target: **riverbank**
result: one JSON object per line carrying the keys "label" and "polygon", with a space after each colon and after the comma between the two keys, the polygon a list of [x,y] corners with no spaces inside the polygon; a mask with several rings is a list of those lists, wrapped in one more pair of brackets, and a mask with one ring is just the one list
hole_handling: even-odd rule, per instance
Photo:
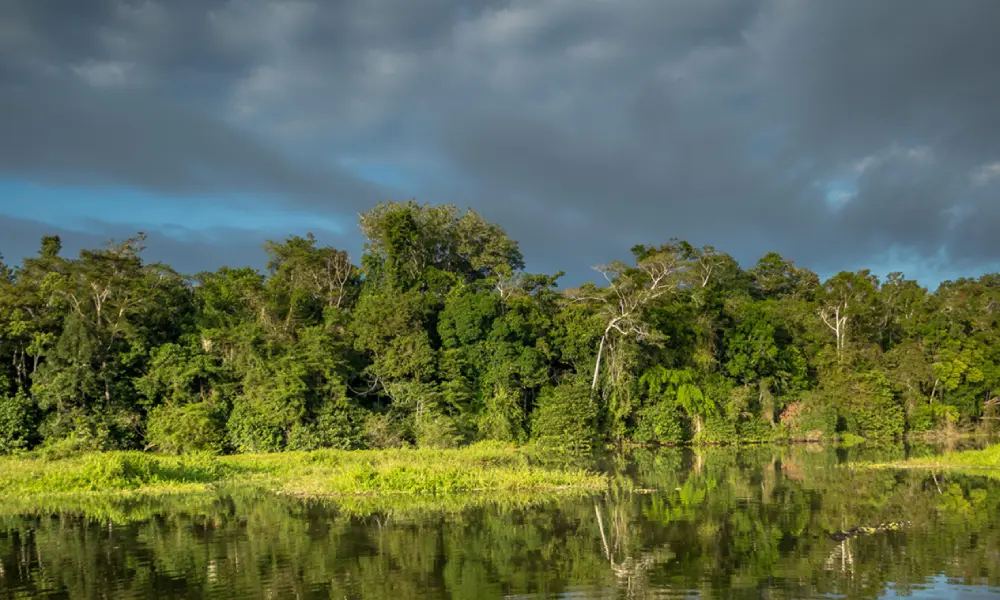
{"label": "riverbank", "polygon": [[0,458],[0,496],[15,496],[24,499],[79,494],[123,493],[148,495],[200,492],[224,486],[248,487],[281,494],[309,497],[353,497],[379,495],[429,495],[461,492],[554,493],[566,490],[597,490],[607,487],[607,477],[580,468],[541,461],[527,449],[501,444],[479,444],[455,450],[407,449],[394,450],[289,452],[270,454],[247,454],[227,456],[197,455],[172,456],[134,452],[90,453],[72,457],[53,459],[30,455]]}
{"label": "riverbank", "polygon": [[873,467],[912,469],[925,469],[967,472],[993,477],[1000,478],[1000,443],[983,449],[952,452],[936,456],[915,458],[889,463],[874,464]]}

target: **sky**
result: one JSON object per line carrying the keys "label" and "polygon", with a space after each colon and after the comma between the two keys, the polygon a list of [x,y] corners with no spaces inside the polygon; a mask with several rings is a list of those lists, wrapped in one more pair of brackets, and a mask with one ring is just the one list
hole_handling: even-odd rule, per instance
{"label": "sky", "polygon": [[1000,3],[995,0],[483,0],[0,0],[0,251],[9,263],[36,252],[42,235],[60,234],[67,254],[145,231],[148,257],[189,273],[221,266],[263,266],[262,241],[313,231],[322,243],[345,249],[357,260],[363,245],[356,217],[380,201],[410,199],[472,208],[519,240],[531,271],[566,271],[568,284],[592,279],[591,266],[629,257],[629,247],[680,238],[728,252],[748,267],[770,250],[824,275],[867,267],[880,274],[900,270],[926,284],[1000,270],[1000,67]]}

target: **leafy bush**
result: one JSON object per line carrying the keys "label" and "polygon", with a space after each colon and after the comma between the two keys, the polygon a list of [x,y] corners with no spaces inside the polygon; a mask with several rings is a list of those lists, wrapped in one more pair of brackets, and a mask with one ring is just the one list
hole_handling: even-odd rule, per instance
{"label": "leafy bush", "polygon": [[58,455],[95,451],[104,451],[128,448],[138,444],[130,443],[138,437],[139,415],[131,411],[118,409],[107,409],[102,413],[88,413],[81,409],[75,409],[70,411],[50,413],[39,427],[39,434],[43,441],[42,450],[46,453]]}
{"label": "leafy bush", "polygon": [[847,431],[863,437],[881,439],[898,437],[903,434],[905,426],[905,414],[893,391],[887,378],[881,372],[873,371],[864,375],[856,389],[849,392],[843,403],[841,416],[845,419]]}
{"label": "leafy bush", "polygon": [[35,408],[33,403],[22,391],[13,396],[0,395],[0,454],[5,454],[28,447],[34,429],[34,420]]}
{"label": "leafy bush", "polygon": [[157,407],[151,413],[148,420],[147,441],[150,446],[162,452],[176,454],[195,452],[221,453],[224,449],[225,441],[224,429],[221,417],[212,401],[202,401],[184,405],[173,405],[169,404]]}
{"label": "leafy bush", "polygon": [[58,460],[94,451],[94,447],[90,440],[76,436],[69,436],[69,437],[54,439],[49,439],[42,445],[36,449],[37,455],[46,460]]}
{"label": "leafy bush", "polygon": [[958,421],[958,410],[953,406],[936,402],[930,402],[932,403],[922,404],[914,409],[908,416],[907,423],[910,431],[918,433],[926,432],[953,425]]}
{"label": "leafy bush", "polygon": [[816,441],[822,439],[829,439],[835,437],[838,418],[836,408],[822,402],[822,398],[817,395],[811,395],[800,401],[790,403],[781,414],[781,422],[788,430],[790,439]]}
{"label": "leafy bush", "polygon": [[636,424],[633,434],[635,440],[644,443],[675,444],[683,442],[687,436],[687,431],[676,407],[666,402],[661,402],[639,410],[636,419]]}
{"label": "leafy bush", "polygon": [[904,417],[902,408],[898,406],[866,406],[862,405],[844,415],[847,425],[847,431],[851,432],[866,438],[882,439],[900,437],[904,431]]}
{"label": "leafy bush", "polygon": [[374,413],[365,420],[363,426],[363,434],[367,447],[375,449],[401,448],[409,445],[408,439],[409,435],[404,420],[396,418],[394,414]]}
{"label": "leafy bush", "polygon": [[772,424],[762,417],[754,415],[744,415],[736,422],[736,430],[738,441],[746,443],[761,443],[773,441],[777,434],[776,429]]}
{"label": "leafy bush", "polygon": [[415,434],[418,447],[423,448],[455,448],[461,443],[462,438],[454,418],[440,411],[427,409],[415,417]]}
{"label": "leafy bush", "polygon": [[701,443],[733,443],[737,438],[737,434],[736,421],[720,414],[716,414],[707,417],[704,421],[702,431],[694,437],[694,441]]}
{"label": "leafy bush", "polygon": [[345,400],[340,402],[332,403],[320,410],[313,422],[293,425],[289,434],[288,450],[310,450],[322,448],[331,448],[347,450],[364,448],[366,444],[364,437],[364,430],[366,411],[350,404]]}
{"label": "leafy bush", "polygon": [[287,441],[286,434],[297,421],[291,414],[292,410],[288,404],[282,403],[279,393],[269,393],[263,390],[254,390],[253,394],[236,397],[226,427],[229,440],[233,447],[242,452],[274,452],[283,450]]}
{"label": "leafy bush", "polygon": [[597,433],[596,426],[597,407],[591,396],[591,391],[585,380],[574,380],[544,390],[532,415],[533,421],[531,431],[533,439],[543,446],[582,452],[590,451]]}
{"label": "leafy bush", "polygon": [[518,395],[505,388],[500,388],[494,394],[490,394],[484,401],[484,405],[477,422],[477,429],[480,437],[487,440],[506,441],[523,441],[524,434],[522,410],[518,402]]}

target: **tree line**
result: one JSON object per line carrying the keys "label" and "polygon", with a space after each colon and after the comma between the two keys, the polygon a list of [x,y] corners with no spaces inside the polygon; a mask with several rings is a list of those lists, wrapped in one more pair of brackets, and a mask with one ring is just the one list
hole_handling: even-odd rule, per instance
{"label": "tree line", "polygon": [[746,270],[726,253],[677,240],[632,248],[633,260],[597,266],[598,283],[562,290],[555,275],[528,273],[516,240],[472,211],[408,202],[382,203],[359,218],[367,242],[358,265],[344,251],[320,246],[312,235],[264,243],[269,258],[265,270],[227,268],[186,277],[166,265],[142,260],[143,235],[64,258],[59,237],[43,237],[38,253],[12,268],[0,261],[0,453],[32,448],[97,449],[137,448],[161,451],[264,452],[296,449],[458,445],[481,439],[581,447],[604,443],[739,442],[843,437],[888,438],[920,432],[984,428],[995,422],[1000,371],[1000,275],[944,282],[933,293],[896,272],[881,280],[867,270],[840,273],[826,280],[773,252]]}

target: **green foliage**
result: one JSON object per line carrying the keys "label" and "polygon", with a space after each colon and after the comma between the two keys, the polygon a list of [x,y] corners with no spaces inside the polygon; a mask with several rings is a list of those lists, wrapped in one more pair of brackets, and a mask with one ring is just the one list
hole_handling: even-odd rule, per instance
{"label": "green foliage", "polygon": [[185,404],[168,404],[156,407],[149,416],[147,426],[147,441],[150,448],[164,453],[177,454],[195,452],[221,453],[225,447],[225,435],[224,422],[216,403],[210,400]]}
{"label": "green foliage", "polygon": [[842,416],[846,423],[846,431],[867,438],[885,439],[898,437],[903,434],[905,425],[905,414],[889,382],[883,373],[874,371],[862,376],[855,388],[858,392],[842,399]]}
{"label": "green foliage", "polygon": [[730,417],[720,414],[714,414],[707,417],[700,432],[696,433],[694,439],[697,442],[713,444],[728,443],[733,443],[739,440],[739,436],[737,428],[737,421]]}
{"label": "green foliage", "polygon": [[954,425],[958,419],[958,410],[953,406],[932,401],[915,408],[907,417],[907,424],[910,431],[920,433],[943,429]]}
{"label": "green foliage", "polygon": [[35,422],[34,424],[35,406],[23,391],[12,396],[0,395],[0,454],[6,454],[27,448],[35,434]]}
{"label": "green foliage", "polygon": [[691,420],[694,424],[694,434],[699,440],[701,437],[703,420],[707,417],[712,417],[718,415],[718,406],[712,399],[705,395],[695,383],[694,374],[691,369],[668,369],[658,364],[644,373],[640,379],[640,385],[645,388],[648,403],[665,403],[681,409]]}
{"label": "green foliage", "polygon": [[794,440],[814,441],[834,439],[837,432],[838,415],[836,407],[824,402],[823,397],[818,394],[810,394],[802,400],[789,404],[781,415],[781,423],[788,429],[790,437]]}
{"label": "green foliage", "polygon": [[490,330],[493,322],[500,310],[500,299],[495,294],[484,291],[476,292],[464,288],[449,297],[438,319],[438,333],[444,347],[453,348],[465,345],[470,345],[483,340]]}
{"label": "green foliage", "polygon": [[366,446],[375,449],[391,449],[404,447],[409,445],[409,440],[412,436],[411,428],[407,426],[406,421],[394,413],[376,413],[368,416],[363,425],[363,436]]}
{"label": "green foliage", "polygon": [[156,405],[164,402],[181,403],[200,401],[212,392],[212,385],[218,374],[219,368],[214,357],[189,346],[167,343],[154,349],[147,372],[136,380],[137,391],[146,398],[147,405]]}
{"label": "green foliage", "polygon": [[880,439],[938,429],[950,432],[982,429],[1000,404],[1000,276],[945,282],[932,294],[895,272],[882,281],[867,271],[837,273],[826,281],[772,252],[746,271],[728,254],[678,240],[633,247],[634,262],[600,266],[601,282],[560,291],[556,276],[526,273],[517,241],[472,211],[410,202],[383,202],[360,217],[367,244],[357,266],[342,250],[322,246],[312,234],[265,242],[266,270],[224,268],[187,277],[143,258],[143,234],[65,259],[58,237],[43,238],[39,253],[16,266],[0,265],[0,453],[38,447],[55,454],[72,451],[153,448],[174,453],[194,450],[247,452],[400,446],[449,447],[477,440],[521,442],[531,438],[584,447],[603,442],[724,442],[830,438],[840,433]]}
{"label": "green foliage", "polygon": [[421,448],[456,448],[462,441],[462,437],[455,419],[443,411],[437,410],[432,407],[428,407],[416,414],[414,429],[417,446]]}
{"label": "green foliage", "polygon": [[632,436],[636,441],[644,443],[671,444],[679,444],[689,437],[682,417],[676,407],[667,402],[660,402],[643,408],[638,411]]}
{"label": "green foliage", "polygon": [[508,275],[523,267],[523,259],[515,241],[509,239],[501,228],[484,220],[471,210],[462,213],[457,207],[450,205],[432,206],[409,201],[402,203],[382,203],[361,216],[361,228],[368,240],[364,264],[370,278],[384,282],[395,288],[406,289],[418,284],[434,271],[453,274],[466,282],[494,275]]}
{"label": "green foliage", "polygon": [[0,495],[43,496],[84,492],[159,492],[204,490],[210,485],[248,486],[299,496],[377,494],[435,494],[466,491],[558,490],[566,488],[597,489],[606,485],[606,478],[581,469],[553,464],[539,464],[523,452],[509,445],[480,444],[457,450],[395,450],[346,452],[333,450],[219,457],[206,454],[190,454],[180,457],[134,452],[91,453],[67,458],[0,458]]}
{"label": "green foliage", "polygon": [[592,448],[597,434],[596,424],[597,408],[586,381],[581,377],[544,390],[532,415],[531,437],[542,446],[581,452],[587,452]]}
{"label": "green foliage", "polygon": [[321,408],[312,422],[294,424],[289,434],[288,445],[289,450],[312,450],[322,448],[331,448],[345,450],[359,449],[366,447],[364,432],[366,413],[345,399],[337,402],[330,402]]}
{"label": "green foliage", "polygon": [[767,420],[757,415],[747,415],[737,421],[736,426],[736,439],[742,443],[764,443],[773,441],[780,436],[780,430]]}
{"label": "green foliage", "polygon": [[482,408],[477,423],[477,428],[479,435],[482,439],[509,442],[523,441],[525,436],[523,424],[523,412],[517,394],[505,388],[499,388],[484,399]]}
{"label": "green foliage", "polygon": [[273,452],[282,450],[286,445],[292,428],[299,422],[303,412],[307,387],[302,376],[306,367],[299,363],[291,363],[274,373],[265,367],[250,373],[245,381],[243,394],[236,397],[227,424],[229,442],[238,450],[244,452]]}

